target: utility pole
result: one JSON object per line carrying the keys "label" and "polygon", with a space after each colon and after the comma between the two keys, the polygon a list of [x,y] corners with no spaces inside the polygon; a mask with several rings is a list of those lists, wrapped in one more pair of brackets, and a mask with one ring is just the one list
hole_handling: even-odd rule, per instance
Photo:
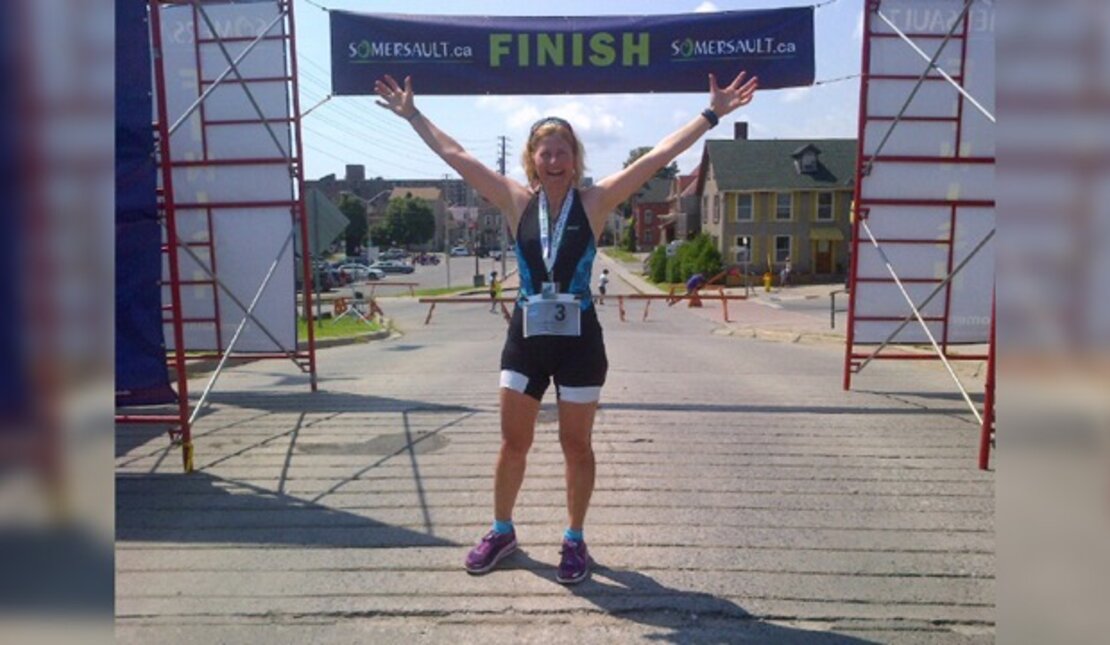
{"label": "utility pole", "polygon": [[[504,213],[499,212],[500,220],[499,224],[500,236],[499,241],[501,260],[501,279],[505,280],[506,270],[507,240],[507,227]],[[506,175],[506,136],[500,136],[500,153],[498,161],[499,165],[499,171],[501,175]]]}
{"label": "utility pole", "polygon": [[[449,210],[445,210],[444,217],[444,258],[446,273],[446,285],[449,289],[451,285],[450,262],[450,222],[451,216]],[[446,205],[447,183],[450,175],[444,174],[443,178],[444,180],[442,195],[443,201]]]}

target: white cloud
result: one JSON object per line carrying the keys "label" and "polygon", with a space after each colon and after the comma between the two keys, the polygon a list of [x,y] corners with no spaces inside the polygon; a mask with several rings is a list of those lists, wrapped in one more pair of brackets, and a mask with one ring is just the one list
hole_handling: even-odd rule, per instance
{"label": "white cloud", "polygon": [[694,10],[695,13],[703,13],[716,12],[720,11],[719,7],[711,1],[707,0],[698,5]]}
{"label": "white cloud", "polygon": [[857,18],[856,25],[852,34],[852,38],[853,42],[858,43],[862,42],[863,37],[864,21],[862,13],[858,19]]}
{"label": "white cloud", "polygon": [[784,103],[794,103],[802,101],[809,97],[811,89],[810,87],[796,87],[792,88],[786,89],[779,93],[780,100]]}

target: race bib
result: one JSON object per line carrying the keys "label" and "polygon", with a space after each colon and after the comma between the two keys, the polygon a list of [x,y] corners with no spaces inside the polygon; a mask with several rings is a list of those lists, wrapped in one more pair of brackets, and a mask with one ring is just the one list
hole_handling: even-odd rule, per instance
{"label": "race bib", "polygon": [[581,311],[579,302],[571,294],[557,294],[553,297],[544,297],[543,294],[529,297],[524,304],[524,338],[546,335],[567,336],[579,336],[581,332]]}

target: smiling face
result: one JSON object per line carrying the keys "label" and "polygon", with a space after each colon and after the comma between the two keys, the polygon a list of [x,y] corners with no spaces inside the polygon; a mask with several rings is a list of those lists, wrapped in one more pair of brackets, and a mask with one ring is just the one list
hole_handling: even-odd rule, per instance
{"label": "smiling face", "polygon": [[532,155],[532,159],[538,180],[548,192],[563,192],[570,188],[575,178],[575,164],[574,153],[568,142],[561,135],[553,134],[538,140]]}
{"label": "smiling face", "polygon": [[530,184],[534,187],[543,186],[547,192],[561,193],[577,185],[583,173],[583,153],[573,133],[569,128],[556,124],[543,124],[532,133],[523,155],[523,165]]}

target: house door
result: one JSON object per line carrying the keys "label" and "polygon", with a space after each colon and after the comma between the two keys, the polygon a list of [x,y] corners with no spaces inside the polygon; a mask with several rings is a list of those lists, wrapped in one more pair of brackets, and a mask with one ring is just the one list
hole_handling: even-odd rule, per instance
{"label": "house door", "polygon": [[835,242],[826,240],[819,240],[814,243],[814,273],[819,274],[833,274],[833,266],[834,248]]}

